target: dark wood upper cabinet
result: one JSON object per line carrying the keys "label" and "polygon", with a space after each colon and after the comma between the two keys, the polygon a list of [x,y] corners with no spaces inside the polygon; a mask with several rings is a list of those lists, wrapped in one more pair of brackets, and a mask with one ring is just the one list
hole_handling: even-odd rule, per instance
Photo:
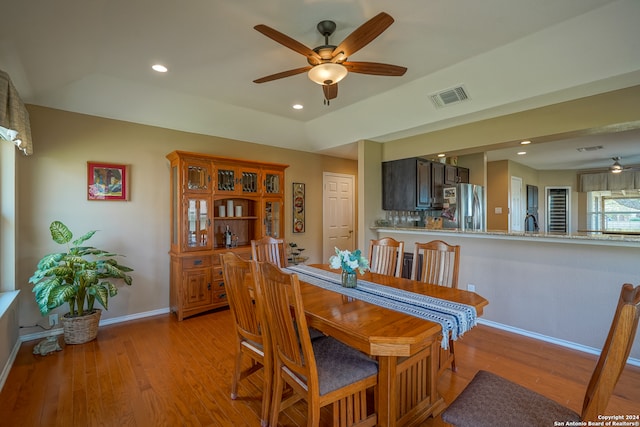
{"label": "dark wood upper cabinet", "polygon": [[383,186],[382,190],[383,206],[383,210],[415,210],[419,205],[419,199],[429,199],[431,194],[425,194],[422,187],[418,182],[425,179],[424,167],[427,162],[421,159],[411,158],[393,161],[385,162],[382,163],[382,174]]}
{"label": "dark wood upper cabinet", "polygon": [[444,184],[444,164],[436,163],[420,158],[410,158],[382,163],[383,187],[383,210],[416,210],[442,206],[442,188]]}
{"label": "dark wood upper cabinet", "polygon": [[432,169],[431,178],[431,207],[438,208],[443,206],[444,199],[443,194],[443,189],[445,185],[445,164],[436,162],[432,162],[431,165]]}
{"label": "dark wood upper cabinet", "polygon": [[460,183],[469,183],[469,168],[457,167],[457,182]]}
{"label": "dark wood upper cabinet", "polygon": [[456,166],[445,164],[444,177],[444,184],[447,185],[454,185],[459,182],[458,181],[458,169]]}
{"label": "dark wood upper cabinet", "polygon": [[439,208],[443,206],[443,187],[450,185],[454,185],[459,182],[468,182],[469,173],[468,169],[437,162],[433,162],[420,158],[409,158],[382,163],[382,200],[383,210],[415,210],[433,208]]}

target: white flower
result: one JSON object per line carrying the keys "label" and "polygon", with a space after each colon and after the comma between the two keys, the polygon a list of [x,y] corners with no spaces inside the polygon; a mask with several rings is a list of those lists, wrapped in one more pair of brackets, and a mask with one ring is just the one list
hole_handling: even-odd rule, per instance
{"label": "white flower", "polygon": [[346,272],[353,273],[357,270],[362,274],[369,269],[368,260],[362,256],[360,250],[355,250],[352,254],[349,250],[340,251],[336,246],[335,251],[336,255],[329,257],[329,263],[331,268],[336,269],[340,268]]}

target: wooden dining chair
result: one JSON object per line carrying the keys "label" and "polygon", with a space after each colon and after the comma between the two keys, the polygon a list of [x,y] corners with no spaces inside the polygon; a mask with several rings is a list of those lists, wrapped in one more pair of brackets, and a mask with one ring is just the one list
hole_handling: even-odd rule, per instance
{"label": "wooden dining chair", "polygon": [[[460,257],[460,245],[451,245],[441,240],[435,240],[430,242],[422,243],[416,242],[413,255],[413,262],[412,266],[411,279],[426,283],[454,288],[458,288],[458,277]],[[440,360],[440,372],[450,366],[452,371],[456,373],[454,341],[450,338],[448,349],[441,349]]]}
{"label": "wooden dining chair", "polygon": [[460,245],[451,245],[441,240],[434,240],[426,243],[415,243],[411,279],[427,283],[454,288],[458,288],[458,280],[460,256]]}
{"label": "wooden dining chair", "polygon": [[257,240],[251,240],[252,258],[258,262],[271,262],[282,268],[287,266],[287,260],[284,239],[277,239],[270,236],[265,236]]}
{"label": "wooden dining chair", "polygon": [[369,260],[370,271],[375,273],[397,277],[401,277],[402,273],[404,252],[404,242],[387,237],[377,240],[371,239],[369,250]]}
{"label": "wooden dining chair", "polygon": [[461,427],[508,426],[515,425],[529,426],[558,425],[553,422],[580,421],[599,421],[598,416],[605,414],[610,397],[623,370],[632,347],[638,324],[640,309],[640,286],[635,287],[626,283],[622,288],[612,323],[601,353],[586,390],[581,413],[577,413],[544,396],[490,372],[480,370],[463,391],[443,413],[441,418],[447,423]]}
{"label": "wooden dining chair", "polygon": [[[298,277],[296,274],[287,274],[271,263],[259,263],[260,275],[257,296],[265,311],[274,354],[274,382],[270,426],[278,426],[279,412],[302,398],[307,402],[308,412],[307,426],[318,426],[320,419],[320,408],[333,403],[333,424],[345,425],[372,426],[377,423],[377,414],[367,408],[367,390],[377,385],[378,366],[375,360],[333,338],[327,336],[311,340],[307,326]],[[293,388],[293,395],[281,403],[284,383]]]}
{"label": "wooden dining chair", "polygon": [[[264,380],[261,415],[261,426],[264,427],[268,425],[273,373],[272,353],[269,340],[262,325],[264,321],[263,313],[260,306],[255,302],[254,297],[258,276],[257,265],[255,261],[245,260],[231,251],[220,255],[221,262],[226,291],[230,309],[235,325],[236,336],[235,363],[232,380],[231,393],[231,398],[235,400],[238,395],[238,385],[240,381],[262,368]],[[250,366],[243,370],[243,356],[249,357],[251,361]]]}

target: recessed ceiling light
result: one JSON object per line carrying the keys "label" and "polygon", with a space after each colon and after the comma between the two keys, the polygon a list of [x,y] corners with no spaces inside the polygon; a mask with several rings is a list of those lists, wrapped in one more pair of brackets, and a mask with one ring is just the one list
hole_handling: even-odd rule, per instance
{"label": "recessed ceiling light", "polygon": [[296,110],[300,110],[304,108],[303,105],[299,104],[295,104],[291,107]]}
{"label": "recessed ceiling light", "polygon": [[441,153],[436,156],[440,158],[447,156],[445,155],[447,154],[442,153]]}
{"label": "recessed ceiling light", "polygon": [[527,140],[523,141],[521,141],[520,144],[523,145],[531,144],[531,141]]}
{"label": "recessed ceiling light", "polygon": [[525,151],[521,151],[516,154],[520,155],[524,155],[528,153]]}
{"label": "recessed ceiling light", "polygon": [[152,66],[152,69],[158,72],[163,73],[167,72],[168,70],[166,67],[160,64],[156,64]]}

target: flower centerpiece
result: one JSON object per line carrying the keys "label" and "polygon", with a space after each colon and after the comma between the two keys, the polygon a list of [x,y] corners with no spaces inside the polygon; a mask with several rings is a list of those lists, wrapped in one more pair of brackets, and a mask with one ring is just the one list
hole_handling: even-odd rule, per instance
{"label": "flower centerpiece", "polygon": [[358,271],[362,274],[369,269],[369,264],[367,259],[363,257],[360,250],[358,249],[352,252],[345,250],[340,250],[336,247],[335,249],[336,255],[331,256],[329,260],[330,266],[333,269],[342,269],[342,286],[352,288],[356,287],[357,280],[356,271]]}

